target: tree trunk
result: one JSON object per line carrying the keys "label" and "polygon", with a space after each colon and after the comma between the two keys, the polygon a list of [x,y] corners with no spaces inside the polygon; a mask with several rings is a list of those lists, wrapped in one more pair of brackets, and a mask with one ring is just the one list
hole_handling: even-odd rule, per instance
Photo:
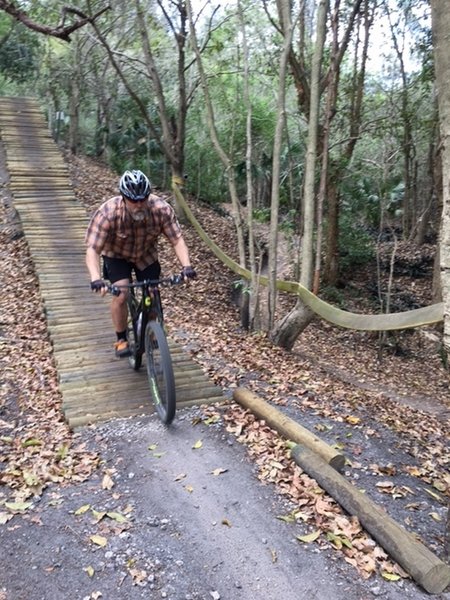
{"label": "tree trunk", "polygon": [[[305,175],[303,211],[304,219],[301,252],[301,267],[300,282],[304,287],[311,288],[313,271],[313,248],[315,201],[315,171],[317,152],[317,140],[319,116],[320,92],[320,71],[326,32],[326,22],[328,6],[328,0],[320,0],[317,19],[317,38],[312,62],[310,111],[308,129],[308,139],[305,168]],[[272,328],[271,337],[274,343],[287,349],[291,349],[298,337],[312,319],[312,313],[299,298],[292,311]]]}
{"label": "tree trunk", "polygon": [[[426,236],[430,229],[430,221],[436,209],[438,193],[436,183],[437,179],[435,173],[438,167],[437,153],[436,148],[439,142],[438,129],[438,118],[437,111],[433,110],[433,126],[431,132],[428,154],[427,171],[427,186],[422,195],[423,199],[420,205],[420,213],[418,216],[414,238],[415,243],[419,245],[424,244]],[[438,177],[441,178],[441,173]],[[440,184],[439,188],[443,187]]]}
{"label": "tree trunk", "polygon": [[80,86],[79,84],[82,79],[81,68],[81,58],[78,44],[77,42],[74,48],[73,61],[74,61],[73,70],[70,78],[69,85],[70,90],[69,97],[69,149],[71,153],[76,155],[78,153],[79,145],[79,123],[80,101]]}
{"label": "tree trunk", "polygon": [[272,328],[275,316],[277,291],[276,287],[277,269],[279,214],[280,165],[280,159],[285,118],[285,94],[288,59],[292,43],[293,30],[289,0],[276,0],[283,34],[283,46],[280,58],[277,106],[277,119],[273,150],[270,229],[269,234],[269,253],[268,276],[269,280],[268,313],[269,317],[268,330]]}
{"label": "tree trunk", "polygon": [[79,145],[79,116],[80,94],[77,77],[73,76],[70,80],[69,111],[69,149],[72,154],[77,154]]}
{"label": "tree trunk", "polygon": [[[354,68],[349,100],[350,110],[350,128],[347,143],[340,158],[334,160],[329,169],[326,191],[327,205],[327,228],[324,273],[324,279],[327,284],[335,286],[339,278],[339,231],[340,193],[337,185],[352,158],[356,144],[360,135],[362,108],[368,50],[371,28],[373,23],[375,8],[375,4],[370,5],[366,0],[364,4],[364,12],[361,19],[358,19],[358,29],[363,28],[362,43],[356,44],[354,55]],[[338,69],[335,77],[339,76]],[[337,90],[333,96],[337,97]],[[361,36],[358,32],[358,41]]]}
{"label": "tree trunk", "polygon": [[409,92],[410,87],[405,65],[403,44],[398,42],[397,31],[391,20],[390,9],[386,7],[387,13],[386,13],[390,26],[392,42],[397,56],[402,83],[401,96],[401,106],[400,113],[402,121],[403,136],[402,137],[403,171],[404,192],[403,197],[402,208],[403,212],[402,216],[403,238],[408,239],[410,235],[415,210],[412,204],[413,198],[413,175],[412,171],[413,157],[415,150],[412,129]]}
{"label": "tree trunk", "polygon": [[324,269],[324,279],[328,285],[336,286],[339,276],[339,200],[336,182],[336,178],[329,178],[327,186],[327,208],[328,206],[327,217],[326,244],[326,255]]}
{"label": "tree trunk", "polygon": [[271,332],[271,340],[277,345],[291,351],[300,334],[310,323],[314,317],[314,313],[299,299],[293,309],[286,315],[276,323]]}
{"label": "tree trunk", "polygon": [[246,110],[246,156],[245,160],[246,178],[247,218],[249,265],[251,276],[249,289],[249,293],[243,293],[241,299],[241,325],[246,329],[254,330],[255,325],[259,320],[258,312],[259,308],[259,296],[260,288],[258,283],[255,250],[255,245],[253,223],[254,193],[253,189],[252,166],[252,160],[253,156],[252,147],[252,105],[250,93],[250,60],[245,21],[243,8],[240,0],[237,1],[238,11],[241,35],[242,35],[242,45],[244,72],[244,103]]}
{"label": "tree trunk", "polygon": [[443,211],[442,215],[440,245],[440,267],[442,287],[442,294],[444,305],[444,332],[443,343],[448,365],[450,357],[450,55],[448,51],[450,44],[450,11],[445,0],[431,0],[434,54],[435,58],[435,73],[438,96],[438,101],[442,150]]}
{"label": "tree trunk", "polygon": [[203,65],[200,49],[197,39],[192,8],[190,0],[186,0],[186,7],[189,25],[192,46],[196,59],[197,66],[204,95],[207,118],[207,123],[212,143],[216,151],[219,158],[224,166],[233,209],[233,218],[236,229],[238,244],[239,262],[241,266],[245,267],[246,263],[246,257],[244,237],[243,222],[241,212],[241,206],[237,191],[234,165],[220,143],[216,127],[213,106],[210,96],[207,78]]}

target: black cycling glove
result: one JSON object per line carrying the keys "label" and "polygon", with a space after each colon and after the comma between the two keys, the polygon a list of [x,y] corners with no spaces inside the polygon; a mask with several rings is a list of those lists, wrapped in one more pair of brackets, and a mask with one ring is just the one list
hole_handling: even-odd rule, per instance
{"label": "black cycling glove", "polygon": [[184,278],[189,279],[194,279],[198,276],[197,275],[194,269],[190,266],[186,266],[182,268],[181,274]]}
{"label": "black cycling glove", "polygon": [[91,290],[95,292],[95,293],[100,292],[103,288],[107,287],[106,283],[101,279],[97,279],[99,280],[95,280],[90,283]]}

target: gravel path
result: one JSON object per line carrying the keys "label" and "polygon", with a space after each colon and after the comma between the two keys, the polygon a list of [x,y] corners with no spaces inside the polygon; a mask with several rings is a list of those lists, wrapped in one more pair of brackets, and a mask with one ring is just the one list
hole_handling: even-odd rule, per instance
{"label": "gravel path", "polygon": [[263,485],[256,479],[253,466],[242,447],[219,425],[193,424],[200,412],[194,408],[182,412],[168,431],[153,417],[117,421],[85,431],[82,435],[90,448],[101,451],[102,462],[97,475],[84,483],[46,491],[29,516],[17,516],[1,529],[2,567],[0,574],[0,598],[7,600],[117,599],[164,598],[175,600],[280,600],[316,599],[321,600],[367,600],[379,597],[394,600],[428,598],[411,581],[387,582],[378,577],[365,581],[346,563],[312,545],[301,545],[296,540],[297,526],[276,519],[277,515],[286,514],[288,507],[274,492],[272,486]]}

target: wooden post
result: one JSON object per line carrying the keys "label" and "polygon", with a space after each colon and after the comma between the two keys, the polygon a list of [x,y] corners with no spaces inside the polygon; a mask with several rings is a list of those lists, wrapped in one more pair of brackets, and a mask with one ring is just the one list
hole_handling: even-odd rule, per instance
{"label": "wooden post", "polygon": [[301,425],[291,419],[247,389],[245,388],[237,388],[233,394],[233,399],[246,408],[250,409],[257,417],[266,421],[268,425],[274,429],[284,437],[297,443],[301,443],[320,455],[328,464],[336,470],[341,471],[345,464],[345,457]]}
{"label": "wooden post", "polygon": [[443,562],[421,543],[364,494],[360,492],[341,475],[333,469],[320,457],[304,446],[298,445],[291,450],[295,462],[325,490],[351,515],[357,516],[361,524],[404,570],[410,574],[412,578],[430,594],[438,594],[443,592],[450,583],[450,567]]}

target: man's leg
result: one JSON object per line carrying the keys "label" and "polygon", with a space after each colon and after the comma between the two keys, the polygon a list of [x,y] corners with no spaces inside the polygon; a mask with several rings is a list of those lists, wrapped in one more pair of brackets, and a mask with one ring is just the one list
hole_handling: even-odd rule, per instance
{"label": "man's leg", "polygon": [[[111,307],[111,312],[112,322],[116,332],[122,332],[127,330],[127,319],[128,315],[127,304],[127,299],[128,291],[124,288],[118,296],[112,296]],[[113,282],[118,287],[127,285],[131,282],[128,278]]]}
{"label": "man's leg", "polygon": [[[127,300],[128,290],[123,288],[118,296],[112,296],[111,305],[111,316],[117,339],[115,346],[115,355],[120,358],[131,355],[127,339],[127,323],[128,317]],[[132,266],[126,260],[104,257],[104,263],[105,277],[109,279],[111,283],[119,288],[128,284],[131,280],[131,274]]]}

